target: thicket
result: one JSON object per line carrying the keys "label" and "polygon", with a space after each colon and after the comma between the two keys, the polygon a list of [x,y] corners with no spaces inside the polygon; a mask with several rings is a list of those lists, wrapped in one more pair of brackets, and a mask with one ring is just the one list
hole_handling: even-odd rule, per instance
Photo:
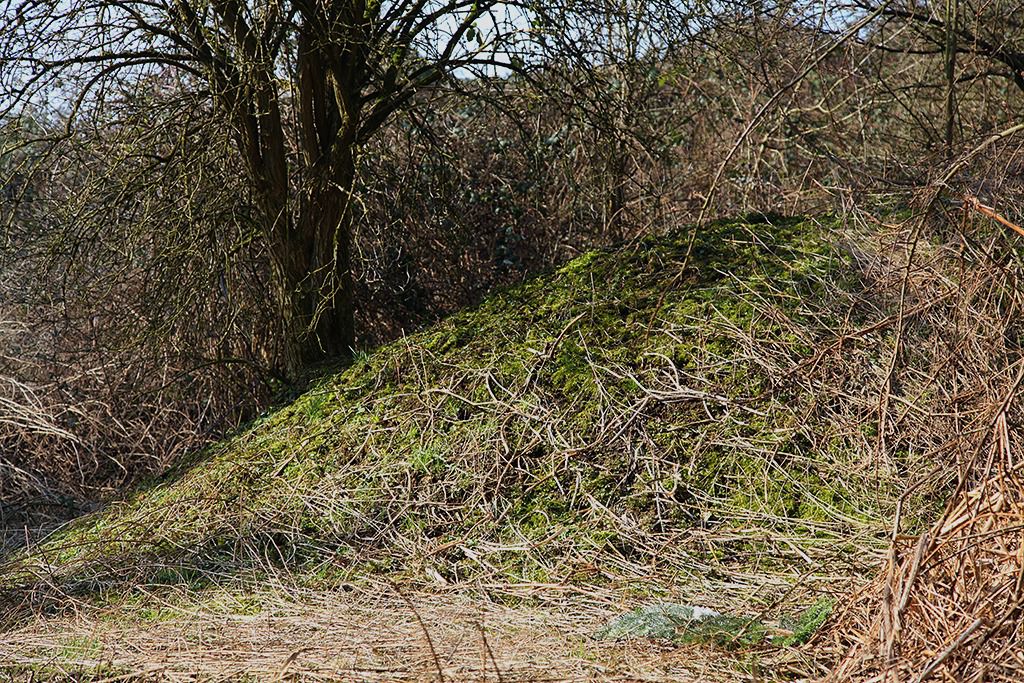
{"label": "thicket", "polygon": [[[400,336],[584,251],[720,216],[768,210],[787,214],[928,208],[929,228],[940,239],[957,230],[961,195],[980,196],[1014,221],[1021,180],[1020,151],[1012,136],[991,137],[1016,125],[1021,98],[1010,71],[995,74],[990,52],[962,50],[956,63],[953,155],[945,126],[947,78],[928,23],[880,12],[851,36],[854,10],[735,3],[699,23],[671,58],[631,43],[610,41],[600,67],[586,71],[552,68],[530,79],[455,79],[453,91],[391,121],[358,158],[358,213],[353,242],[360,350]],[[255,200],[240,180],[237,152],[224,142],[224,121],[204,103],[183,98],[171,71],[134,91],[131,98],[85,117],[89,124],[66,132],[61,114],[40,104],[32,123],[7,124],[2,139],[4,244],[0,304],[3,393],[0,490],[6,526],[28,511],[61,515],[143,474],[162,470],[183,453],[240,424],[295,387],[283,367],[264,248],[255,237]],[[963,14],[957,25],[976,37],[997,21]]]}

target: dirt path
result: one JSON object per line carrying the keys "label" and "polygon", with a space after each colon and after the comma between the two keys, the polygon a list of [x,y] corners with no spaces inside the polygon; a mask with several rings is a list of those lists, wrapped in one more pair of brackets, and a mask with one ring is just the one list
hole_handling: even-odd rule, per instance
{"label": "dirt path", "polygon": [[583,611],[557,607],[507,607],[458,595],[413,595],[404,600],[398,596],[352,591],[265,605],[255,614],[191,612],[176,607],[169,616],[81,613],[73,618],[46,621],[0,636],[0,662],[71,673],[107,665],[107,680],[126,680],[132,672],[145,680],[178,681],[234,681],[247,678],[258,681],[466,681],[507,683],[529,681],[677,681],[742,680],[743,676],[725,656],[689,648],[673,649],[646,642],[598,643],[587,636],[609,613],[595,608]]}

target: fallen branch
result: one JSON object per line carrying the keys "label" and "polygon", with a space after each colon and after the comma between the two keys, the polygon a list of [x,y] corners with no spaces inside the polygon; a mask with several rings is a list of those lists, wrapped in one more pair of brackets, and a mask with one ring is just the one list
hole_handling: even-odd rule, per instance
{"label": "fallen branch", "polygon": [[965,207],[972,209],[994,220],[1024,236],[1024,229],[998,214],[993,208],[982,204],[978,198],[972,195],[965,195],[964,200]]}

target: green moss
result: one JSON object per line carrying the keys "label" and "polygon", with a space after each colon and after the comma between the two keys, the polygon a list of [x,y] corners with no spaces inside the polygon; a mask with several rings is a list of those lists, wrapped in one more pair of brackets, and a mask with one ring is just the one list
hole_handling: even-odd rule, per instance
{"label": "green moss", "polygon": [[717,647],[723,649],[748,648],[762,643],[767,639],[768,630],[763,624],[756,620],[747,618],[727,616],[719,616],[702,620],[685,629],[681,629],[674,639],[677,644],[697,644]]}
{"label": "green moss", "polygon": [[822,598],[806,609],[794,616],[784,617],[780,622],[780,626],[789,632],[785,635],[777,636],[771,640],[773,644],[785,647],[799,646],[807,642],[827,620],[832,613],[835,602],[830,598]]}

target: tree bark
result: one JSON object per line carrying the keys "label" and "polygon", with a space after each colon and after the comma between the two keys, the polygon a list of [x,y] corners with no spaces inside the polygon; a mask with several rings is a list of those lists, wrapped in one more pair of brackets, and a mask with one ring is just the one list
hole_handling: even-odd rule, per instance
{"label": "tree bark", "polygon": [[[249,164],[261,193],[265,236],[271,259],[272,287],[281,324],[282,359],[286,375],[297,378],[306,367],[330,359],[349,358],[354,346],[354,299],[351,266],[351,246],[354,217],[353,189],[355,180],[356,136],[358,116],[356,81],[361,62],[349,60],[348,69],[341,70],[336,66],[345,62],[331,52],[332,44],[316,40],[306,31],[300,36],[298,96],[300,167],[290,169],[284,150],[284,133],[276,100],[262,103],[262,111],[274,112],[273,118],[258,113],[258,132],[245,137],[254,142]],[[290,192],[289,171],[303,176]]]}
{"label": "tree bark", "polygon": [[293,378],[304,368],[324,360],[350,357],[354,344],[354,302],[350,251],[353,214],[350,198],[354,172],[351,153],[336,161],[334,173],[313,179],[299,200],[297,217],[286,211],[273,231],[270,244],[273,282],[277,307],[281,317],[284,369]]}

